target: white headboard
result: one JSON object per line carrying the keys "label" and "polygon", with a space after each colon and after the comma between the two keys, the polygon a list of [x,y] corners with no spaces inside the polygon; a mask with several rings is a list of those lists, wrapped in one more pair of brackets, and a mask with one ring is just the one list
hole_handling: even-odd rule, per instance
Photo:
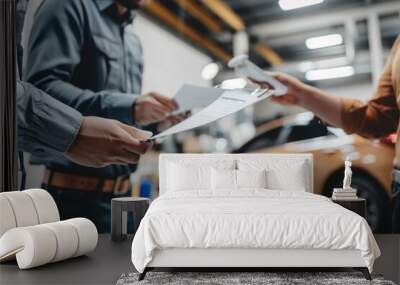
{"label": "white headboard", "polygon": [[160,195],[166,192],[167,178],[167,168],[168,162],[180,162],[184,161],[193,162],[197,164],[204,164],[212,166],[220,161],[230,161],[235,162],[239,159],[266,159],[276,161],[288,161],[292,160],[299,161],[304,161],[306,165],[306,173],[307,187],[306,191],[313,193],[313,158],[312,154],[161,154],[159,158],[159,187]]}

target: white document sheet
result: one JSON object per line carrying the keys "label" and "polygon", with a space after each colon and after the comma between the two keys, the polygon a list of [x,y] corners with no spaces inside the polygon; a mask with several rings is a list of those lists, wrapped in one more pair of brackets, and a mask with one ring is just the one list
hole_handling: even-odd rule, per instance
{"label": "white document sheet", "polygon": [[186,84],[184,84],[176,93],[173,98],[178,104],[178,108],[177,113],[179,113],[190,110],[198,108],[203,108],[209,105],[213,102],[220,97],[224,90],[219,88],[214,88],[202,87]]}
{"label": "white document sheet", "polygon": [[208,124],[229,115],[239,111],[251,105],[272,95],[273,91],[260,90],[251,92],[245,89],[226,90],[214,88],[222,91],[221,95],[213,102],[202,110],[183,121],[152,137],[151,139],[155,139],[189,130],[195,128]]}

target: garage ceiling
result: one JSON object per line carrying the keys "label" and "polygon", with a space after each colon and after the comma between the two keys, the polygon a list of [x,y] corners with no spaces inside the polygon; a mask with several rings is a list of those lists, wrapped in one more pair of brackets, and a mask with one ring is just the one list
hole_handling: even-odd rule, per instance
{"label": "garage ceiling", "polygon": [[[383,49],[387,53],[400,31],[400,0],[325,0],[321,4],[288,11],[282,10],[277,0],[172,0],[166,1],[150,0],[147,13],[163,25],[185,40],[204,51],[218,61],[225,62],[233,53],[233,38],[235,33],[240,30],[242,24],[249,37],[250,47],[249,57],[263,68],[270,68],[274,62],[274,57],[282,59],[284,70],[290,72],[294,65],[304,61],[315,61],[339,57],[348,56],[348,43],[353,47],[355,51],[354,65],[360,64],[364,73],[369,63],[368,55],[369,50],[368,37],[369,33],[366,17],[360,16],[361,12],[373,11],[385,8],[379,17],[380,30]],[[311,37],[325,35],[334,33],[343,35],[344,43],[337,46],[313,50],[308,49],[305,44],[305,40]],[[154,13],[154,5],[160,7],[170,14],[166,16],[161,13]],[[175,17],[176,23],[171,25],[171,17]],[[257,46],[262,44],[264,53]],[[351,27],[351,35],[349,38],[349,27]],[[292,73],[299,72],[299,70],[292,70]],[[268,52],[273,53],[270,57]]]}

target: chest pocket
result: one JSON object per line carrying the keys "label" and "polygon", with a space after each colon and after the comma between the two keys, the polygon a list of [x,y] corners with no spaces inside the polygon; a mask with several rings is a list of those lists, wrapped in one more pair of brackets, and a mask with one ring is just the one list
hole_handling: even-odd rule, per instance
{"label": "chest pocket", "polygon": [[92,70],[96,73],[97,80],[102,87],[101,89],[106,90],[113,90],[124,91],[123,76],[123,47],[118,43],[107,38],[103,36],[96,35],[92,35],[94,46],[96,50],[96,70]]}
{"label": "chest pocket", "polygon": [[142,78],[143,68],[143,56],[142,47],[139,38],[132,32],[128,30],[125,30],[124,38],[127,49],[126,50],[126,55],[125,59],[127,64],[127,74],[128,78],[127,83],[130,88],[130,92],[138,94],[141,93]]}

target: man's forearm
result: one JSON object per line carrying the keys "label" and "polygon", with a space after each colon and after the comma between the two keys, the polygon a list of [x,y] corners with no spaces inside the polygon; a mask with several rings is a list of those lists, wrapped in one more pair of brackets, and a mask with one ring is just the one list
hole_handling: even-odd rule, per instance
{"label": "man's forearm", "polygon": [[[111,119],[115,119],[124,123],[131,125],[135,123],[132,113],[133,105],[138,95],[122,93],[115,91],[104,91],[94,92],[90,90],[77,87],[70,83],[59,79],[48,80],[47,78],[43,78],[40,82],[33,82],[37,87],[43,90],[59,101],[77,110],[85,116],[98,116]],[[55,77],[54,74],[47,77]]]}
{"label": "man's forearm", "polygon": [[63,104],[37,88],[26,82],[17,81],[17,111],[18,133],[18,146],[21,151],[27,151],[39,156],[47,156],[50,154],[62,155],[69,147],[76,137],[80,128],[82,117],[79,112]]}

